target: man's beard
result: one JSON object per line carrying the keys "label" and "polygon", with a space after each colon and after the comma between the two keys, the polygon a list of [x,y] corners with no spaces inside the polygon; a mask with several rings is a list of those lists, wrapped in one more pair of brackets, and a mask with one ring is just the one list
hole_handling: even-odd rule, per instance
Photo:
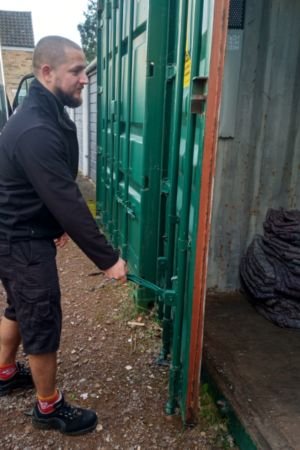
{"label": "man's beard", "polygon": [[80,98],[75,98],[69,94],[68,94],[64,92],[59,88],[57,87],[55,91],[55,94],[63,104],[63,105],[68,107],[73,108],[79,107],[82,103],[82,99]]}

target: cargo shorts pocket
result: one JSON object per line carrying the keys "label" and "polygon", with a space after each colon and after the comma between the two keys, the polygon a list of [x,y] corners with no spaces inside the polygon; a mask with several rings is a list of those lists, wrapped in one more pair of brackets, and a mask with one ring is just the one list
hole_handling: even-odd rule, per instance
{"label": "cargo shorts pocket", "polygon": [[16,309],[16,315],[19,325],[25,353],[30,354],[37,354],[57,351],[59,347],[61,328],[61,317],[60,298],[59,293],[50,288],[34,288],[24,287],[19,291],[18,300],[18,306]]}
{"label": "cargo shorts pocket", "polygon": [[21,322],[33,325],[34,322],[40,322],[51,318],[51,313],[52,311],[50,299],[50,288],[23,288],[18,294],[19,304],[17,310],[18,320]]}

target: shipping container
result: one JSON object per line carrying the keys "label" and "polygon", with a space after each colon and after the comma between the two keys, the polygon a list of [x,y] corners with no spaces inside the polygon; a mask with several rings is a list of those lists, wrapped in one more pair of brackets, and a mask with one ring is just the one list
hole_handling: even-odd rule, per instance
{"label": "shipping container", "polygon": [[[297,0],[280,1],[230,0],[125,0],[121,1],[99,1],[98,91],[97,215],[99,222],[128,261],[132,280],[139,284],[137,300],[141,306],[155,301],[163,328],[162,350],[157,361],[170,364],[167,412],[172,415],[179,408],[184,423],[194,423],[197,418],[204,321],[206,311],[205,340],[206,367],[235,409],[241,429],[246,428],[250,434],[238,434],[237,439],[242,448],[297,448],[297,403],[290,401],[289,417],[292,421],[288,426],[281,412],[286,400],[294,396],[300,363],[297,357],[297,332],[283,333],[255,313],[244,298],[236,294],[240,288],[239,267],[241,259],[255,234],[260,232],[268,207],[297,208],[299,189],[299,82],[300,46],[298,32],[300,5]],[[260,364],[260,358],[271,364],[276,356],[278,381],[284,383],[284,375],[288,380],[290,389],[275,397],[276,379],[266,372],[267,364]],[[290,341],[293,345],[293,370],[281,365]],[[256,403],[261,409],[258,413],[250,395],[260,395],[263,400]],[[264,416],[270,416],[271,434],[264,425]],[[243,380],[251,386],[251,394],[243,393]],[[271,334],[278,344],[273,347],[266,338]],[[263,383],[260,393],[255,392],[257,383]],[[263,352],[256,351],[261,344]]]}

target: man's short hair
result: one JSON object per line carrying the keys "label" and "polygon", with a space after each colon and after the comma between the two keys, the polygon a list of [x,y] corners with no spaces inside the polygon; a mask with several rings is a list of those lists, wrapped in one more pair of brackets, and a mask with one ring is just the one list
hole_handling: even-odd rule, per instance
{"label": "man's short hair", "polygon": [[66,38],[59,36],[46,36],[40,40],[37,44],[33,53],[33,62],[32,60],[34,74],[36,75],[43,64],[47,64],[53,68],[57,67],[65,61],[65,52],[67,48],[82,50],[80,46],[74,42]]}

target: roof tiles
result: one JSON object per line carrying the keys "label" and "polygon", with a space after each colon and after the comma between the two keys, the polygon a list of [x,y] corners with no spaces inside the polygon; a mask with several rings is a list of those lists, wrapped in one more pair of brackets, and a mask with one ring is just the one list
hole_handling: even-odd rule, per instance
{"label": "roof tiles", "polygon": [[32,21],[31,12],[8,11],[0,10],[0,42],[2,46],[13,47],[34,48],[34,39]]}

